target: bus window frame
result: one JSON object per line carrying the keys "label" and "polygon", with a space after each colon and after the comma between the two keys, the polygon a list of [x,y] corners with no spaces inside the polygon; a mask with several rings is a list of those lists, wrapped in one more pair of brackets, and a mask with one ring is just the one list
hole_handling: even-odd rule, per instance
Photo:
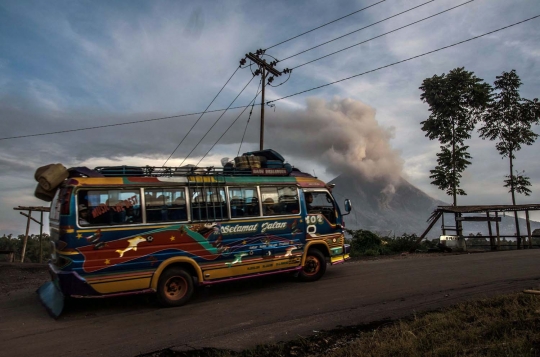
{"label": "bus window frame", "polygon": [[[334,211],[338,213],[338,216],[341,216],[341,212],[339,211],[339,207],[336,201],[334,196],[332,194],[328,189],[320,188],[303,188],[302,190],[304,197],[303,196],[304,201],[304,205],[307,207],[305,196],[306,193],[321,192],[327,193],[333,201]],[[310,213],[306,211],[305,215],[307,215]],[[332,227],[333,226],[337,224],[331,223]]]}
{"label": "bus window frame", "polygon": [[141,210],[142,209],[143,196],[140,195],[143,191],[143,187],[113,186],[106,187],[98,186],[93,187],[91,186],[82,186],[78,187],[72,191],[71,195],[75,197],[75,213],[74,215],[77,228],[82,229],[88,229],[118,227],[127,227],[131,226],[144,225],[145,223],[144,217],[142,211],[141,212],[141,222],[139,223],[128,222],[125,224],[112,224],[104,225],[92,224],[81,226],[79,220],[79,192],[84,190],[88,191],[95,190],[121,190],[125,189],[134,190],[139,190]]}
{"label": "bus window frame", "polygon": [[[301,216],[303,211],[301,205],[300,197],[299,192],[300,188],[296,185],[292,184],[283,184],[275,185],[269,184],[265,184],[263,185],[258,185],[259,192],[259,196],[260,216],[258,217],[272,217],[297,216]],[[279,214],[269,215],[264,215],[263,208],[263,203],[262,196],[260,190],[261,188],[268,187],[273,187],[277,188],[284,187],[292,187],[294,186],[295,187],[299,206],[298,213]]]}
{"label": "bus window frame", "polygon": [[[142,212],[143,217],[143,221],[140,225],[164,225],[170,223],[176,223],[174,222],[183,223],[192,222],[191,217],[191,200],[188,195],[189,191],[187,186],[155,186],[151,187],[139,187],[142,189],[141,204],[144,208]],[[147,222],[146,196],[146,190],[154,190],[161,189],[161,190],[174,189],[179,190],[183,188],[184,192],[184,196],[186,200],[186,208],[187,212],[186,216],[187,218],[186,220],[176,221]]]}
{"label": "bus window frame", "polygon": [[[201,185],[199,186],[185,186],[186,192],[186,201],[190,203],[187,205],[187,209],[189,209],[188,217],[190,219],[186,222],[194,223],[209,222],[223,222],[230,221],[231,217],[229,197],[228,188],[229,186],[225,185],[211,186],[205,186]],[[210,189],[220,189],[223,188],[225,208],[227,209],[228,213],[219,220],[217,219],[210,220],[206,219],[207,220],[193,220],[193,217],[191,215],[192,210],[191,209],[191,205],[193,197],[191,197],[192,191],[189,190],[194,190],[193,193],[197,190]],[[207,204],[204,209],[208,210]],[[208,191],[205,192],[208,193]]]}
{"label": "bus window frame", "polygon": [[[230,221],[240,220],[255,219],[263,217],[262,212],[262,208],[260,196],[260,186],[258,185],[249,186],[249,185],[244,186],[240,184],[236,185],[227,185],[226,188],[227,204],[227,208],[229,213],[228,216]],[[258,197],[259,215],[248,216],[242,217],[232,217],[232,212],[230,202],[231,204],[231,198],[229,190],[231,188],[254,188],[257,193]]]}

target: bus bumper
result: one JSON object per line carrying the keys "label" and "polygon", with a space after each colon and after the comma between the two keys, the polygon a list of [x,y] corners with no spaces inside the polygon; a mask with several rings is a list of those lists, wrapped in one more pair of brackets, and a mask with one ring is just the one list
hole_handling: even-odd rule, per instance
{"label": "bus bumper", "polygon": [[49,263],[49,270],[51,277],[52,281],[56,283],[57,286],[60,290],[65,296],[91,296],[102,295],[96,291],[88,284],[84,278],[80,276],[77,272],[73,271],[62,271],[57,269],[53,264]]}
{"label": "bus bumper", "polygon": [[342,263],[350,259],[350,246],[349,244],[345,244],[341,247],[339,247],[331,248],[331,252],[330,263],[333,265]]}

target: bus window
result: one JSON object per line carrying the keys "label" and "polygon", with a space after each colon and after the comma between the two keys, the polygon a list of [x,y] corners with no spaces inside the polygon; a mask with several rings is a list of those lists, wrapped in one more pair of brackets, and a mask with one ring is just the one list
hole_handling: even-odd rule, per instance
{"label": "bus window", "polygon": [[78,216],[79,224],[84,225],[110,225],[117,224],[138,223],[142,222],[140,206],[140,194],[139,190],[80,190],[78,193]]}
{"label": "bus window", "polygon": [[328,192],[305,192],[304,195],[306,199],[306,207],[309,214],[315,214],[319,213],[324,215],[324,216],[330,223],[335,224],[336,222],[335,206],[332,198]]}
{"label": "bus window", "polygon": [[231,214],[231,218],[260,216],[258,194],[256,187],[248,188],[230,187],[229,191]]}
{"label": "bus window", "polygon": [[209,188],[194,188],[190,189],[191,202],[192,220],[197,221],[205,221],[224,220],[228,219],[228,214],[225,196],[225,191],[223,187],[211,187]]}
{"label": "bus window", "polygon": [[296,187],[292,186],[290,187],[261,187],[261,198],[263,205],[263,213],[265,216],[299,214],[299,206],[298,195]]}
{"label": "bus window", "polygon": [[163,189],[145,189],[145,198],[146,218],[147,222],[185,221],[187,220],[187,211],[185,189],[183,188],[167,188]]}

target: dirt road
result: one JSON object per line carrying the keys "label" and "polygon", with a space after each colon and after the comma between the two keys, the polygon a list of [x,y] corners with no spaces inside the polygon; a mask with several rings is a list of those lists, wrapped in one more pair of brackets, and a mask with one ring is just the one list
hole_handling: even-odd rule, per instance
{"label": "dirt road", "polygon": [[69,354],[80,356],[131,356],[174,346],[181,348],[217,347],[240,349],[267,342],[274,342],[336,327],[407,316],[417,312],[444,307],[466,299],[485,297],[540,286],[540,249],[519,251],[460,255],[415,257],[411,256],[370,261],[356,261],[329,268],[324,278],[314,283],[301,283],[284,276],[214,286],[200,289],[192,302],[185,307],[170,309],[157,308],[149,296],[94,300],[77,300],[67,307],[64,315],[57,321],[50,318],[39,303],[33,286],[0,294],[0,335],[2,356],[55,356]]}

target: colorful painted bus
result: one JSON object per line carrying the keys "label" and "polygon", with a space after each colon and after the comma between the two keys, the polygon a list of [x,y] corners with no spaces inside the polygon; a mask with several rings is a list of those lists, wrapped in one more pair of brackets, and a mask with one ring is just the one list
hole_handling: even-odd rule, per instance
{"label": "colorful painted bus", "polygon": [[[254,169],[247,173],[197,169],[183,172],[173,168],[121,167],[120,171],[108,167],[95,169],[103,177],[70,177],[59,187],[51,203],[50,227],[54,250],[49,266],[52,280],[38,290],[41,300],[53,316],[57,317],[62,311],[64,297],[101,297],[156,292],[158,300],[163,306],[181,306],[190,299],[196,286],[212,284],[279,273],[292,272],[305,281],[316,281],[324,275],[327,264],[340,264],[349,258],[349,246],[345,244],[343,215],[328,186],[323,182],[307,174],[279,169]],[[351,212],[350,200],[345,200],[346,214]]]}

